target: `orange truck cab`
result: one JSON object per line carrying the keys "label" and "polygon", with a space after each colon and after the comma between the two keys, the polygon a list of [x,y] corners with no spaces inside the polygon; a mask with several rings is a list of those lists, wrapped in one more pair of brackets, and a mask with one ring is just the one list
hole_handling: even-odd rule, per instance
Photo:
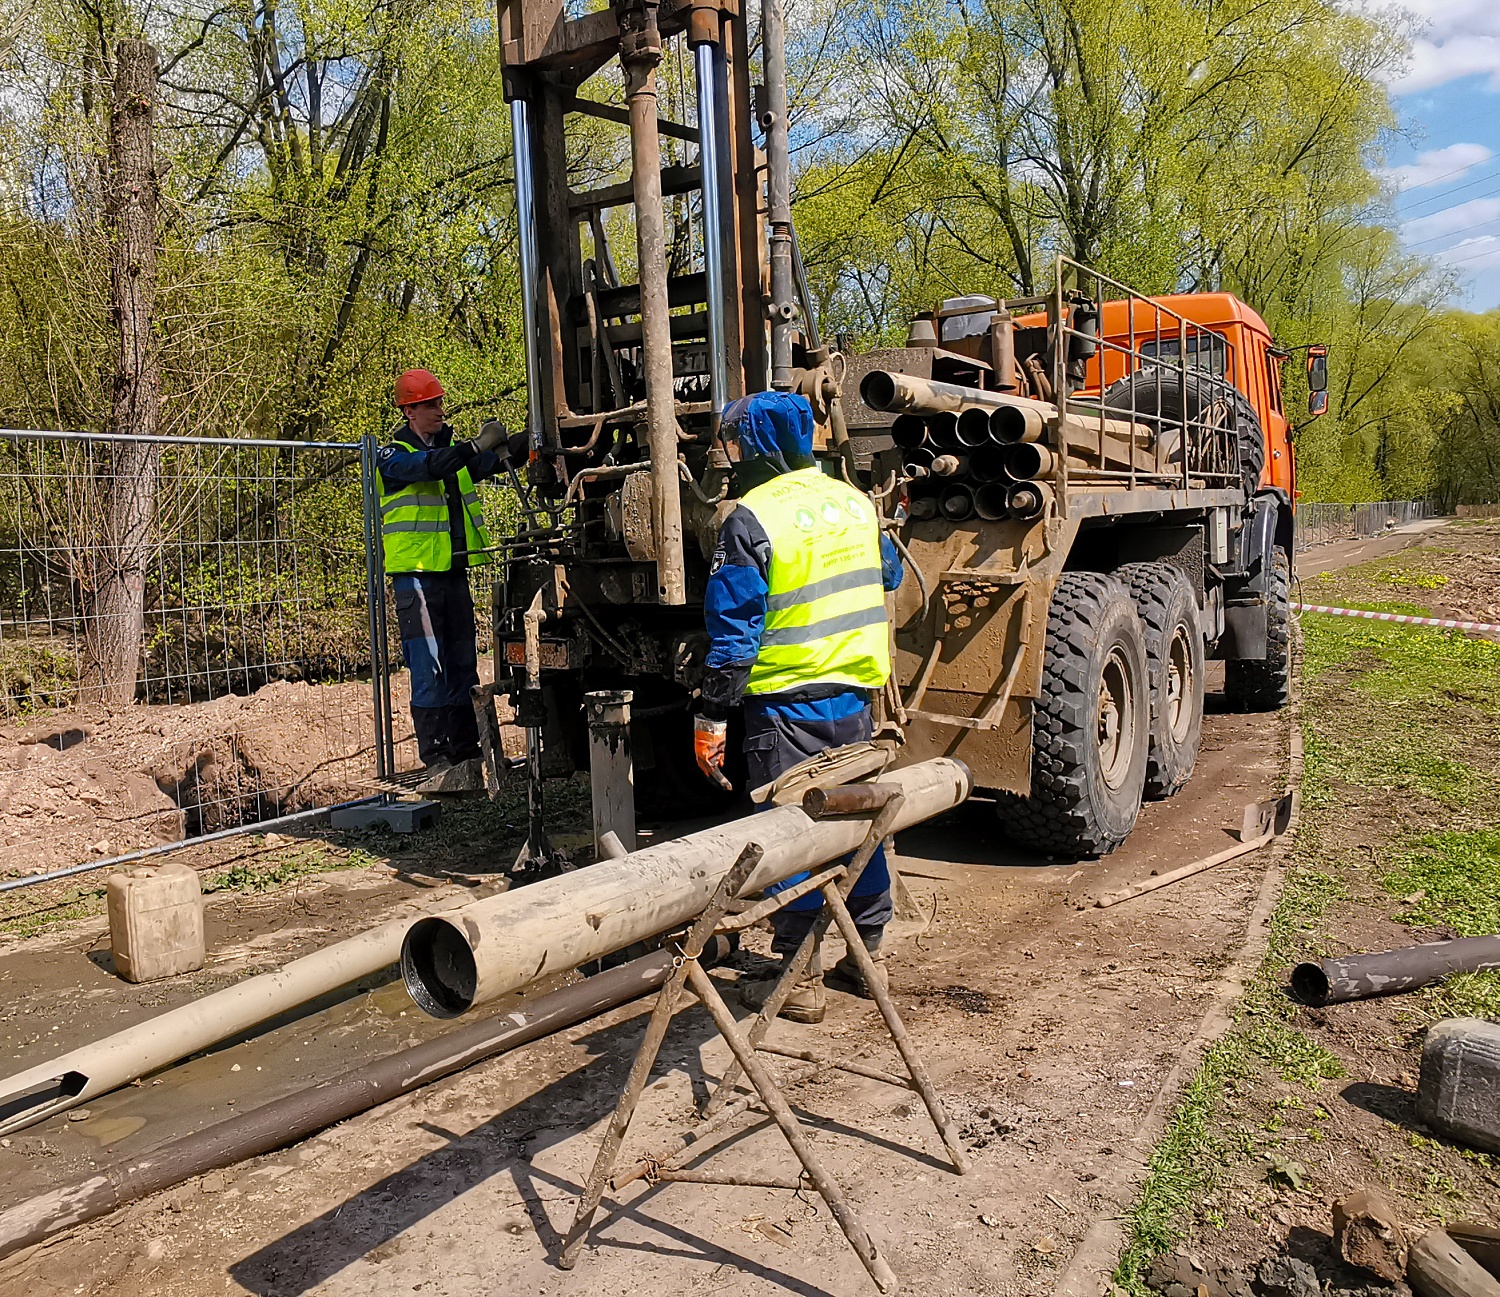
{"label": "orange truck cab", "polygon": [[[1101,347],[1091,362],[1082,395],[1096,394],[1127,375],[1132,351],[1144,357],[1159,355],[1175,362],[1185,343],[1190,361],[1228,380],[1248,399],[1259,420],[1267,447],[1261,485],[1279,489],[1295,500],[1295,465],[1289,425],[1283,406],[1281,367],[1288,354],[1277,348],[1263,319],[1255,310],[1231,294],[1219,292],[1107,301],[1101,307],[1099,324]],[[1199,328],[1185,328],[1178,317]]]}

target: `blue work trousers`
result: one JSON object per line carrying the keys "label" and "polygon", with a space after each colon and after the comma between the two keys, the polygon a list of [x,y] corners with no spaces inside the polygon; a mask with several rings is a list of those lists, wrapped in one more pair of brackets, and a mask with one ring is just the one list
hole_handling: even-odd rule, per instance
{"label": "blue work trousers", "polygon": [[474,609],[466,570],[443,573],[400,574],[394,577],[395,602],[403,655],[411,677],[411,711],[421,762],[426,766],[457,763],[480,755],[478,731],[470,690],[478,684]]}
{"label": "blue work trousers", "polygon": [[[806,715],[815,705],[764,706],[747,697],[745,704],[745,752],[748,770],[748,786],[754,788],[769,783],[794,766],[829,748],[870,740],[873,720],[868,705],[851,715],[830,719]],[[893,914],[889,872],[883,846],[876,850],[846,902],[861,936],[873,948]],[[785,956],[795,952],[824,905],[821,893],[813,891],[772,916],[774,953]],[[808,877],[804,871],[768,889],[768,893],[778,892]]]}

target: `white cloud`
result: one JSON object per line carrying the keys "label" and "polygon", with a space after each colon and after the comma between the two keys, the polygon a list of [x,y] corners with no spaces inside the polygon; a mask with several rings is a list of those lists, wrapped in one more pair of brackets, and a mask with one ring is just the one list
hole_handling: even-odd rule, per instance
{"label": "white cloud", "polygon": [[1500,235],[1483,235],[1463,240],[1438,254],[1438,259],[1467,273],[1500,268]]}
{"label": "white cloud", "polygon": [[1424,28],[1413,45],[1410,66],[1390,84],[1392,92],[1399,95],[1423,91],[1470,75],[1488,75],[1488,89],[1500,92],[1500,9],[1490,0],[1402,0],[1402,5]]}
{"label": "white cloud", "polygon": [[1412,163],[1388,169],[1383,174],[1401,191],[1425,187],[1441,180],[1456,180],[1471,169],[1489,160],[1493,155],[1492,150],[1482,144],[1472,143],[1456,143],[1445,147],[1423,152]]}
{"label": "white cloud", "polygon": [[1390,84],[1392,94],[1401,95],[1428,90],[1454,80],[1477,74],[1489,76],[1486,88],[1492,91],[1500,91],[1500,36],[1476,35],[1461,35],[1442,41],[1419,39],[1413,43],[1411,62],[1405,72]]}
{"label": "white cloud", "polygon": [[1408,246],[1432,241],[1485,224],[1500,221],[1500,197],[1481,197],[1405,222],[1402,227],[1403,237]]}

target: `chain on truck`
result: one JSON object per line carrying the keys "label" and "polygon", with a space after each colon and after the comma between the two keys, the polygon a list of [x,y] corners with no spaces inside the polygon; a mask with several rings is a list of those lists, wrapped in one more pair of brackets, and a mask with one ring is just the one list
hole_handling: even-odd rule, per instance
{"label": "chain on truck", "polygon": [[[760,84],[752,84],[750,23],[734,4],[621,1],[578,17],[558,0],[509,0],[500,5],[500,37],[515,149],[530,446],[520,530],[507,542],[492,605],[500,690],[509,690],[527,734],[534,818],[540,817],[541,778],[585,765],[584,691],[631,689],[639,793],[661,813],[713,810],[721,795],[695,769],[690,716],[707,649],[702,600],[720,520],[731,506],[732,470],[715,438],[718,412],[739,395],[771,388],[803,393],[816,413],[822,466],[865,488],[907,555],[907,578],[890,603],[896,677],[875,703],[880,732],[898,742],[902,764],[944,754],[964,759],[1014,839],[1052,854],[1099,855],[1120,845],[1145,798],[1171,796],[1188,780],[1199,748],[1206,659],[1224,659],[1226,693],[1243,708],[1274,709],[1287,700],[1294,471],[1289,425],[1281,406],[1281,352],[1256,312],[1223,292],[1150,298],[1062,256],[1046,293],[1021,300],[975,295],[950,300],[913,320],[905,346],[851,355],[820,335],[792,226],[784,17],[780,0],[764,0],[758,16]],[[629,148],[629,178],[583,191],[570,187],[570,129],[584,116]],[[662,68],[691,69],[693,121],[662,116]],[[1324,352],[1307,357],[1312,414],[1327,404]]]}

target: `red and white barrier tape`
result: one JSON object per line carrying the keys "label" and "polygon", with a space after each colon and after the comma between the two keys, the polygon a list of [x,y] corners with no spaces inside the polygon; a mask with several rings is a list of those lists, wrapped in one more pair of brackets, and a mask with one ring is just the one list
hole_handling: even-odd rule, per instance
{"label": "red and white barrier tape", "polygon": [[1365,610],[1357,610],[1318,605],[1310,605],[1294,602],[1289,605],[1293,611],[1325,614],[1372,620],[1411,624],[1466,631],[1491,632],[1500,632],[1500,625],[1488,623],[1451,619],[1429,618]]}

